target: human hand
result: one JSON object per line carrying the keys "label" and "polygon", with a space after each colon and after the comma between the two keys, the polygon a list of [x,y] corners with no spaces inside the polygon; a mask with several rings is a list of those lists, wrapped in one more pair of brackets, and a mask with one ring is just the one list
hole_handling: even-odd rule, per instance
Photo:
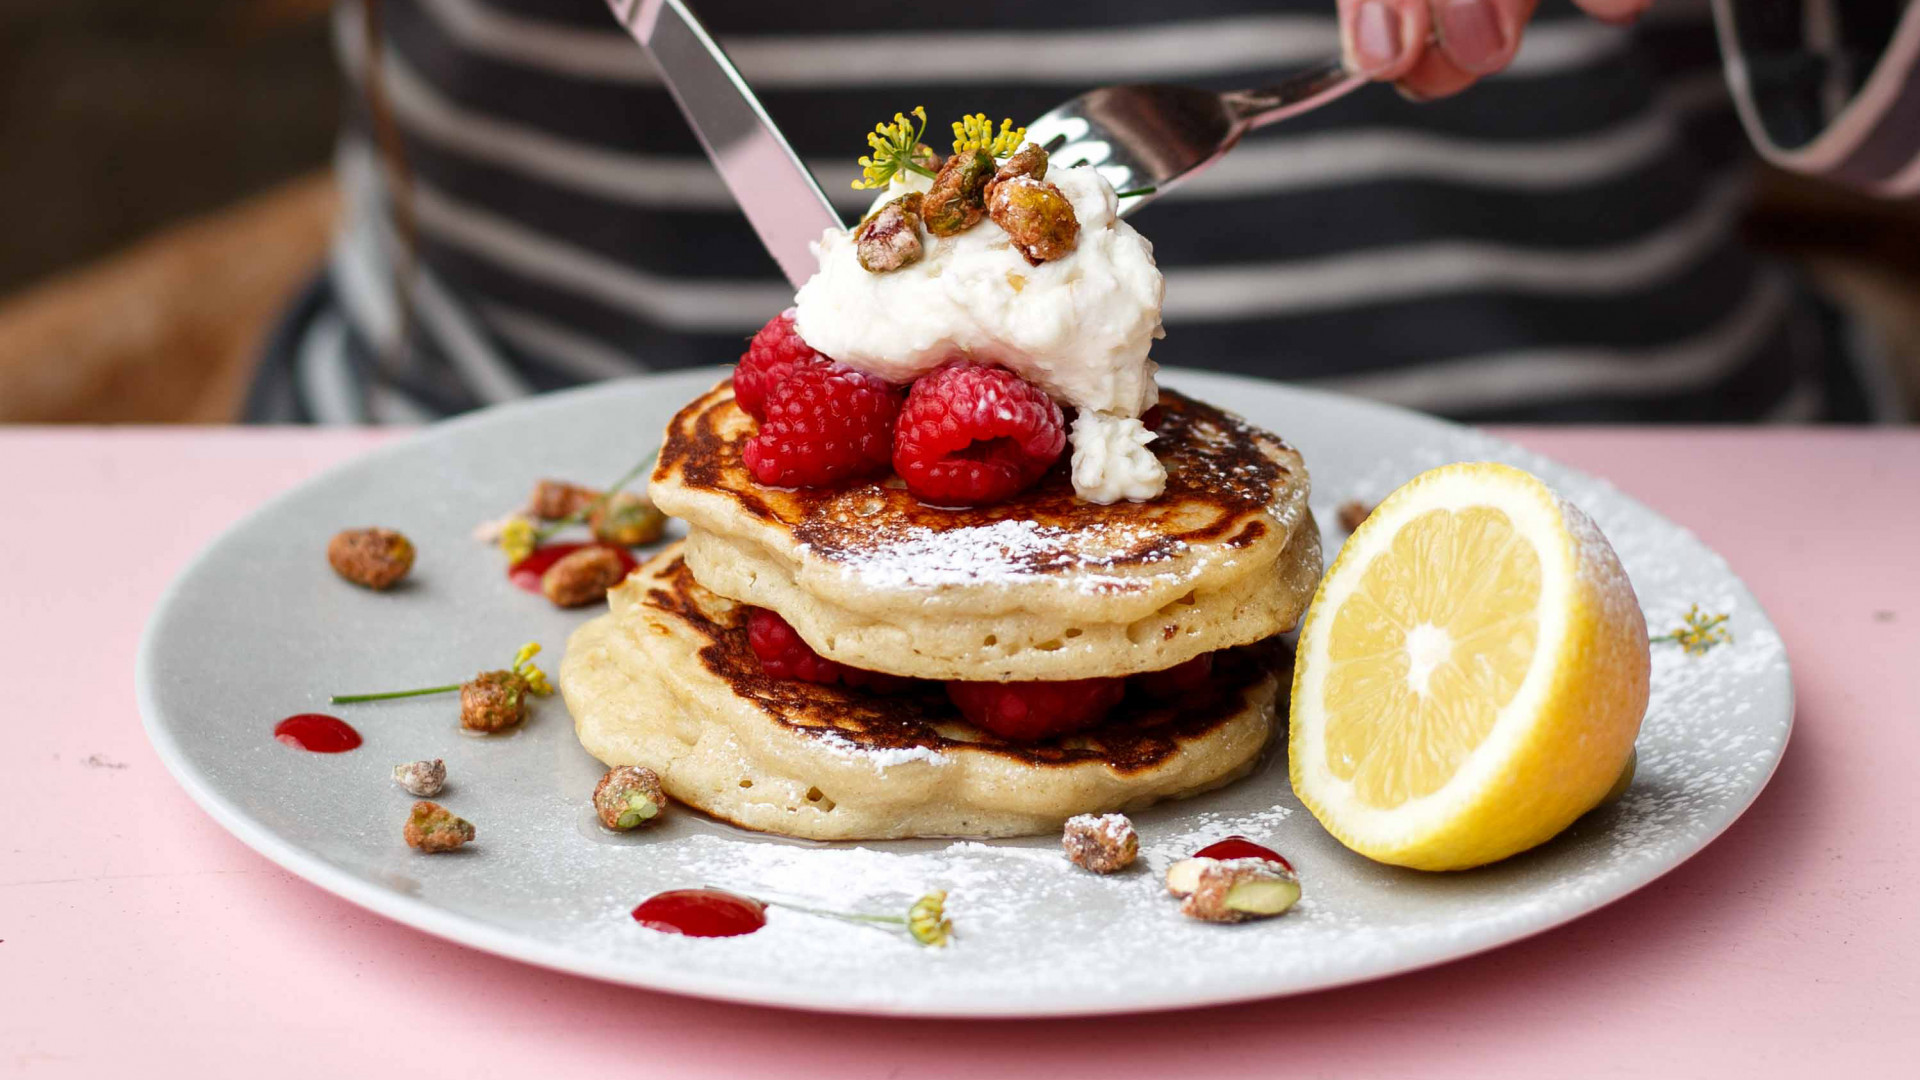
{"label": "human hand", "polygon": [[[1393,82],[1405,95],[1418,101],[1453,95],[1483,77],[1506,68],[1518,50],[1525,25],[1531,18],[1539,0],[1337,0],[1342,32],[1343,52],[1348,68],[1375,80]],[[1610,23],[1629,24],[1650,6],[1653,0],[1573,0],[1587,14]]]}

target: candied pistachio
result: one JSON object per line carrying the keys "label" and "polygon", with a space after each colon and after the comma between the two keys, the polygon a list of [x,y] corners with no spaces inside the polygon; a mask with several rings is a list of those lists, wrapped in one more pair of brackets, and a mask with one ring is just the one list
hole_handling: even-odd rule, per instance
{"label": "candied pistachio", "polygon": [[594,790],[592,800],[600,821],[608,828],[622,831],[634,829],[655,819],[668,804],[658,775],[650,769],[629,765],[612,768],[601,779]]}
{"label": "candied pistachio", "polygon": [[1138,851],[1138,836],[1129,819],[1120,814],[1093,815],[1085,814],[1070,818],[1065,825],[1061,844],[1069,860],[1076,865],[1093,872],[1103,874],[1116,872],[1129,866],[1135,861]]}
{"label": "candied pistachio", "polygon": [[431,759],[412,762],[395,766],[393,772],[394,781],[410,794],[422,797],[431,797],[439,794],[444,788],[447,773],[443,759]]}
{"label": "candied pistachio", "polygon": [[994,159],[982,149],[952,155],[946,160],[922,203],[921,214],[928,232],[937,237],[954,236],[976,225],[987,213],[986,189],[994,174],[996,166]]}
{"label": "candied pistachio", "polygon": [[1015,247],[1031,266],[1061,258],[1071,252],[1078,238],[1079,226],[1072,203],[1050,182],[1029,177],[1017,177],[995,185],[989,203],[989,216],[1007,232]]}
{"label": "candied pistachio", "polygon": [[425,800],[414,803],[403,829],[404,840],[409,846],[427,853],[437,853],[451,851],[476,838],[476,831],[473,825],[435,803]]}
{"label": "candied pistachio", "polygon": [[529,710],[528,697],[532,688],[525,677],[513,670],[496,670],[482,673],[461,686],[461,725],[466,729],[483,732],[497,732],[526,720]]}
{"label": "candied pistachio", "polygon": [[586,510],[600,497],[600,493],[592,488],[557,479],[541,479],[536,484],[530,497],[525,512],[532,517],[550,521],[563,519]]}
{"label": "candied pistachio", "polygon": [[328,561],[337,574],[351,582],[377,591],[387,589],[406,576],[414,562],[415,552],[413,545],[403,534],[390,529],[372,527],[344,530],[332,537],[327,550]]}
{"label": "candied pistachio", "polygon": [[598,602],[604,599],[609,589],[618,584],[626,575],[626,566],[614,550],[600,546],[589,546],[570,553],[558,560],[541,575],[541,592],[556,606],[567,608]]}
{"label": "candied pistachio", "polygon": [[1177,898],[1185,898],[1195,891],[1202,871],[1217,860],[1201,857],[1190,857],[1176,862],[1169,866],[1165,876],[1165,882],[1168,893]]}
{"label": "candied pistachio", "polygon": [[1374,506],[1361,500],[1353,499],[1343,503],[1337,508],[1337,521],[1343,531],[1350,533],[1358,529],[1371,514]]}
{"label": "candied pistachio", "polygon": [[1045,180],[1048,164],[1048,153],[1037,144],[1029,142],[999,167],[988,186],[987,193],[990,199],[993,187],[1003,182],[1024,176],[1037,180]]}
{"label": "candied pistachio", "polygon": [[923,196],[917,192],[910,192],[887,202],[862,222],[855,234],[856,254],[862,267],[872,273],[884,273],[899,269],[919,260],[923,253],[923,244],[919,234]]}
{"label": "candied pistachio", "polygon": [[601,541],[628,547],[653,543],[662,536],[668,517],[641,494],[622,490],[595,506],[587,520],[594,536]]}
{"label": "candied pistachio", "polygon": [[1182,914],[1202,921],[1229,923],[1276,916],[1291,908],[1300,896],[1301,890],[1296,876],[1268,859],[1249,858],[1225,860],[1193,860],[1201,863],[1192,890],[1179,907]]}

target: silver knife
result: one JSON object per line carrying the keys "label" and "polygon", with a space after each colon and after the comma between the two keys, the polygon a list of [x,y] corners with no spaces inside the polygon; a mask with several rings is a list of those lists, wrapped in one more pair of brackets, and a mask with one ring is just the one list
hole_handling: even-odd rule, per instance
{"label": "silver knife", "polygon": [[809,247],[826,230],[846,227],[810,172],[798,158],[729,58],[681,0],[606,0],[622,27],[647,51],[700,142],[753,228],[795,289],[805,282],[817,267]]}

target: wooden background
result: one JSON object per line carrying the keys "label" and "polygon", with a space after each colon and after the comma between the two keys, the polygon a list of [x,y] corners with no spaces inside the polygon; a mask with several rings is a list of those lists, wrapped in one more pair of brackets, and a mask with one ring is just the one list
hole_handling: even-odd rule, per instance
{"label": "wooden background", "polygon": [[324,253],[334,199],[326,175],[341,85],[331,57],[324,0],[0,0],[0,245],[0,421],[212,421],[232,418],[266,325]]}

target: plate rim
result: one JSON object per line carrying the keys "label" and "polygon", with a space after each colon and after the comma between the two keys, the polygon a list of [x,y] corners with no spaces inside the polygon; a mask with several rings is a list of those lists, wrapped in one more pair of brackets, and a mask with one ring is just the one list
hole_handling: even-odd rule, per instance
{"label": "plate rim", "polygon": [[[162,720],[152,671],[160,630],[186,583],[228,539],[337,472],[406,453],[424,441],[510,413],[561,408],[571,400],[709,372],[717,383],[730,370],[722,366],[648,373],[571,388],[498,404],[418,427],[405,436],[333,464],[265,500],[220,531],[176,571],[148,613],[136,654],[133,679],[144,732],[171,776],[214,821],[249,848],[295,876],[365,910],[446,941],[544,969],[652,991],[730,1003],[828,1014],[992,1020],[1109,1016],[1257,1002],[1334,989],[1429,969],[1533,938],[1616,904],[1691,861],[1741,819],[1770,784],[1789,748],[1797,720],[1798,692],[1783,639],[1779,659],[1787,714],[1777,752],[1736,810],[1683,854],[1616,880],[1599,900],[1521,930],[1479,931],[1475,936],[1409,957],[1404,952],[1342,972],[1280,987],[1250,985],[1247,980],[1185,992],[1153,991],[1078,998],[1068,1002],[1000,1008],[971,994],[939,1001],[821,1000],[799,989],[657,965],[598,959],[592,954],[542,941],[364,881],[251,819],[201,775]],[[1532,455],[1606,487],[1630,507],[1676,529],[1716,559],[1751,608],[1777,636],[1779,629],[1757,596],[1721,554],[1687,529],[1601,477],[1566,465],[1472,425],[1459,424],[1413,410],[1330,391],[1255,377],[1175,367],[1161,369],[1167,383],[1255,383],[1267,388],[1474,435],[1500,448]]]}

